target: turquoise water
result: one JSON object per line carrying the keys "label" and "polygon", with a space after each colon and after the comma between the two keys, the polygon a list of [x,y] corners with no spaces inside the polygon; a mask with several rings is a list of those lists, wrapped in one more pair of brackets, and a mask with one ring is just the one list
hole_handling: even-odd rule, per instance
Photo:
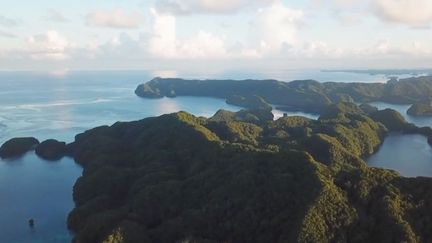
{"label": "turquoise water", "polygon": [[[153,77],[163,75],[178,76],[187,78],[240,79],[254,78],[258,79],[271,78],[289,81],[295,79],[315,79],[320,81],[357,82],[382,82],[386,80],[384,76],[361,74],[339,73],[322,73],[316,70],[277,70],[265,72],[226,71],[217,73],[199,72],[173,72],[168,70],[163,72],[129,71],[105,72],[77,72],[61,74],[53,74],[30,72],[0,72],[0,143],[17,136],[34,136],[41,140],[52,138],[70,142],[76,134],[99,125],[111,124],[117,121],[129,121],[184,110],[200,116],[210,116],[220,109],[236,111],[239,107],[228,105],[223,100],[210,98],[186,97],[155,99],[142,99],[134,95],[134,90],[138,84],[149,80]],[[81,173],[81,168],[69,157],[57,162],[49,162],[39,159],[32,151],[14,161],[0,161],[0,243],[42,242],[46,243],[63,242],[70,242],[71,236],[66,227],[66,216],[73,207],[72,196],[72,186]],[[301,115],[316,119],[318,115],[298,112],[292,112],[287,115]],[[34,218],[37,223],[32,231],[27,224],[29,218]],[[428,155],[415,158],[424,160],[432,158]],[[275,110],[276,117],[281,116],[283,112]],[[379,161],[383,161],[382,156],[377,158],[377,166],[380,166]],[[386,151],[384,145],[382,150]]]}

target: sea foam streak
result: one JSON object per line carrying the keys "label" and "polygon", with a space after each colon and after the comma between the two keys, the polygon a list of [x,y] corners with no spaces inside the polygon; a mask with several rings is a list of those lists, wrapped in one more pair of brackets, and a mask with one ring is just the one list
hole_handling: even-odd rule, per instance
{"label": "sea foam streak", "polygon": [[65,106],[82,105],[91,104],[104,103],[114,101],[111,99],[97,98],[99,99],[91,100],[69,100],[59,101],[51,103],[28,104],[24,104],[11,106],[5,106],[0,108],[4,110],[21,109],[40,111],[42,107],[43,108],[48,108],[52,107]]}

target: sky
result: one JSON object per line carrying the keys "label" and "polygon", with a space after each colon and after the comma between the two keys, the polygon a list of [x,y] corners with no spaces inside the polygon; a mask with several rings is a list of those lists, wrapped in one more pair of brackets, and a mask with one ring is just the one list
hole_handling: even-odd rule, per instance
{"label": "sky", "polygon": [[214,67],[252,69],[262,68],[293,69],[308,68],[329,69],[430,68],[432,64],[432,0],[195,0],[40,0],[36,1],[20,0],[0,0],[0,70],[82,70],[195,69]]}

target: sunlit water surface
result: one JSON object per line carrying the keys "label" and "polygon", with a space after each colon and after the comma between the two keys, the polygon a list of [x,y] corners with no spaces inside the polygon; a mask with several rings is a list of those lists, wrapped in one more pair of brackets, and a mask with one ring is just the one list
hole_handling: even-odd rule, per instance
{"label": "sunlit water surface", "polygon": [[[223,100],[210,98],[182,97],[171,99],[142,99],[134,95],[134,90],[137,84],[151,79],[147,73],[78,73],[63,77],[59,77],[34,73],[0,73],[0,143],[17,136],[33,136],[41,140],[53,138],[68,142],[73,141],[74,135],[99,125],[112,124],[117,121],[129,121],[184,110],[200,116],[211,116],[219,109],[236,110],[240,108],[226,104]],[[71,236],[66,227],[67,215],[73,207],[72,194],[72,187],[82,170],[71,158],[64,158],[57,162],[44,161],[35,156],[33,151],[18,159],[8,161],[0,160],[0,243],[25,243],[32,242],[49,243],[70,242]],[[32,230],[28,224],[30,217],[35,219],[35,226]]]}

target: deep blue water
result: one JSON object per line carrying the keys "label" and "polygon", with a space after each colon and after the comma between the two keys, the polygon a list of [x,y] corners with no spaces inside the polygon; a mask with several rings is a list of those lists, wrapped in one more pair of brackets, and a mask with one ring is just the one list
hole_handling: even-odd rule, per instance
{"label": "deep blue water", "polygon": [[[178,76],[187,78],[240,79],[254,78],[259,79],[271,78],[288,81],[296,79],[315,79],[321,81],[354,82],[384,82],[388,78],[378,75],[343,73],[323,73],[316,70],[272,70],[265,72],[228,71],[216,73],[201,72],[175,72],[171,71],[157,72],[135,71],[55,73],[55,75],[35,72],[0,72],[0,143],[17,136],[35,136],[40,140],[54,138],[68,142],[73,141],[74,135],[96,126],[111,124],[117,121],[130,121],[182,110],[201,116],[211,116],[219,109],[238,110],[238,107],[227,105],[223,100],[210,98],[185,97],[157,99],[142,99],[134,95],[134,90],[137,84],[148,81],[155,76]],[[81,168],[69,157],[57,162],[49,162],[39,159],[32,151],[21,158],[13,161],[0,161],[0,243],[31,242],[70,242],[71,236],[66,228],[66,216],[73,207],[72,196],[72,186],[81,173]],[[382,165],[391,160],[384,156],[378,156],[381,151],[391,151],[395,141],[387,139],[372,165],[397,169],[405,169],[393,167],[394,161],[403,157],[392,157],[391,163]],[[410,166],[417,166],[417,159],[421,160],[422,166],[429,166],[424,162],[432,157],[430,150],[424,157],[414,157],[416,161],[411,161]],[[395,139],[400,142],[399,149],[409,146],[413,139]],[[298,112],[289,112],[288,115],[301,115],[316,119],[318,115]],[[27,222],[30,217],[36,219],[36,228],[30,231]],[[277,117],[282,115],[282,111],[274,111]],[[424,145],[424,141],[418,138],[415,140]],[[416,152],[415,148],[407,151]],[[388,141],[393,142],[387,147]]]}

